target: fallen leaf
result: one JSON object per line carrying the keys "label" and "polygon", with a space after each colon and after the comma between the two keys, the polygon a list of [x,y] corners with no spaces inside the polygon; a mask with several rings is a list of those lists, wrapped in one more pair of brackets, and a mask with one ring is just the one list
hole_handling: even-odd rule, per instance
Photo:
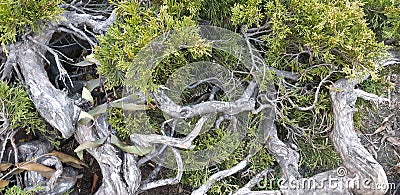
{"label": "fallen leaf", "polygon": [[79,116],[78,118],[78,122],[83,125],[87,125],[91,120],[94,120],[93,116],[90,114],[84,111],[81,111]]}
{"label": "fallen leaf", "polygon": [[52,152],[45,155],[49,155],[57,157],[61,162],[66,163],[71,163],[79,166],[73,166],[76,168],[84,168],[78,165],[81,165],[87,167],[88,167],[85,163],[78,159],[74,157],[64,153],[57,151],[52,151]]}
{"label": "fallen leaf", "polygon": [[101,65],[100,62],[100,60],[99,62],[96,58],[95,60],[94,54],[89,54],[91,55],[88,55],[85,57],[84,58],[85,61],[90,62],[93,64],[100,65]]}
{"label": "fallen leaf", "polygon": [[96,107],[89,111],[88,112],[92,117],[96,117],[106,112],[107,110],[107,103],[103,104],[102,104]]}
{"label": "fallen leaf", "polygon": [[145,110],[149,108],[149,106],[145,105],[129,103],[117,102],[113,103],[112,102],[111,106],[116,108],[120,108],[124,110],[133,111],[141,110]]}
{"label": "fallen leaf", "polygon": [[381,126],[372,133],[372,135],[374,135],[381,132],[385,130],[388,124],[389,123],[385,123],[385,124]]}
{"label": "fallen leaf", "polygon": [[84,67],[89,66],[94,64],[94,63],[87,61],[83,61],[79,62],[71,65],[75,66]]}
{"label": "fallen leaf", "polygon": [[[110,105],[110,107],[118,108],[122,108],[124,110],[134,111],[141,110],[145,110],[150,108],[150,106],[146,105],[142,105],[130,103],[115,102],[111,102]],[[104,103],[92,109],[93,110],[88,111],[88,114],[92,116],[93,118],[98,116],[107,112],[107,103]]]}
{"label": "fallen leaf", "polygon": [[128,145],[120,141],[116,136],[112,135],[111,136],[111,143],[118,147],[119,148],[123,151],[129,153],[136,154],[140,156],[142,156],[152,151],[153,149],[153,147],[149,147],[135,146]]}
{"label": "fallen leaf", "polygon": [[92,194],[94,192],[96,185],[98,181],[98,177],[96,173],[94,173],[93,178],[93,180],[91,190]]}
{"label": "fallen leaf", "polygon": [[94,103],[94,101],[90,91],[85,87],[83,87],[82,90],[82,98],[86,99],[87,100],[93,105]]}
{"label": "fallen leaf", "polygon": [[94,141],[86,141],[84,142],[75,149],[74,152],[75,152],[81,161],[83,158],[83,150],[92,148],[100,146],[105,142],[108,137],[109,136],[106,136],[104,137]]}
{"label": "fallen leaf", "polygon": [[37,172],[42,175],[42,176],[46,178],[50,178],[55,171],[55,170],[51,168],[38,163],[32,162],[24,162],[22,163],[18,163],[17,165],[18,169],[23,170],[29,171],[33,171]]}
{"label": "fallen leaf", "polygon": [[0,188],[5,188],[9,183],[9,181],[4,180],[0,180]]}
{"label": "fallen leaf", "polygon": [[10,163],[0,163],[0,171],[5,171],[13,165]]}
{"label": "fallen leaf", "polygon": [[93,91],[94,88],[95,90],[95,88],[100,86],[100,78],[96,78],[98,79],[93,79],[86,82],[85,86],[89,91]]}

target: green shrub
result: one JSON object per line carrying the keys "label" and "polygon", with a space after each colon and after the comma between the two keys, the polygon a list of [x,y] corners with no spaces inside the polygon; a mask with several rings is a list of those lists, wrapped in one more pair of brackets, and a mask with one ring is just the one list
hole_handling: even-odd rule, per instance
{"label": "green shrub", "polygon": [[28,133],[39,131],[42,135],[56,146],[59,146],[58,138],[60,138],[56,131],[51,131],[47,129],[46,123],[36,110],[27,93],[25,89],[22,85],[18,85],[14,87],[9,86],[1,80],[0,83],[0,106],[2,109],[4,104],[4,113],[8,121],[9,125],[9,130],[14,130],[18,128],[22,128]]}
{"label": "green shrub", "polygon": [[374,31],[379,39],[380,40],[388,40],[393,41],[395,45],[399,46],[400,44],[400,2],[392,0],[362,0],[363,4],[365,2],[364,9],[367,16],[367,21],[369,25]]}
{"label": "green shrub", "polygon": [[13,42],[17,41],[17,35],[19,36],[24,34],[30,31],[37,32],[41,30],[45,25],[45,24],[51,20],[58,19],[55,17],[63,11],[57,6],[63,1],[61,0],[2,0],[0,4],[0,42],[2,45],[4,51],[5,49],[5,45],[9,44]]}

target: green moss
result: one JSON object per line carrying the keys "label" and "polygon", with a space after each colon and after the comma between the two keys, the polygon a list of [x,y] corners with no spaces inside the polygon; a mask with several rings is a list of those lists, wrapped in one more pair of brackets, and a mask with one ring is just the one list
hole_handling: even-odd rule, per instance
{"label": "green moss", "polygon": [[5,45],[17,41],[17,35],[22,35],[27,32],[32,31],[37,32],[41,30],[45,25],[48,21],[56,19],[55,17],[63,11],[57,6],[63,1],[61,0],[3,0],[0,4],[0,42],[2,45],[4,51]]}

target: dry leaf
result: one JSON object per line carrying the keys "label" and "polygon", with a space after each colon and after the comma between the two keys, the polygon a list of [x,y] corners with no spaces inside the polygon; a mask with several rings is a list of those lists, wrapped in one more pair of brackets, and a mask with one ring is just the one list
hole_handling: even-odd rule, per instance
{"label": "dry leaf", "polygon": [[392,137],[388,137],[387,140],[392,143],[392,144],[396,146],[400,146],[400,140],[398,138]]}
{"label": "dry leaf", "polygon": [[22,163],[18,163],[17,165],[18,169],[22,170],[31,171],[35,171],[42,175],[42,176],[46,178],[50,178],[55,171],[55,170],[51,168],[38,163],[32,162],[24,162]]}
{"label": "dry leaf", "polygon": [[96,173],[94,173],[93,178],[92,186],[91,191],[93,193],[95,189],[96,185],[98,181],[98,177]]}
{"label": "dry leaf", "polygon": [[83,87],[82,90],[82,98],[86,99],[87,100],[93,105],[94,103],[94,101],[90,91],[85,87]]}
{"label": "dry leaf", "polygon": [[0,180],[0,188],[5,188],[9,183],[9,181],[4,180]]}
{"label": "dry leaf", "polygon": [[88,123],[92,120],[94,120],[93,116],[88,113],[84,111],[81,111],[79,116],[78,118],[78,122],[83,125],[89,124]]}
{"label": "dry leaf", "polygon": [[57,151],[51,151],[53,152],[47,154],[45,155],[49,155],[57,157],[61,162],[66,163],[71,163],[79,166],[72,166],[76,168],[84,168],[78,165],[81,165],[87,167],[88,167],[85,163],[78,159],[74,157],[64,153]]}
{"label": "dry leaf", "polygon": [[82,61],[74,64],[71,65],[75,66],[84,67],[89,66],[94,64],[94,63],[86,61]]}
{"label": "dry leaf", "polygon": [[0,171],[5,171],[13,165],[10,163],[0,163]]}
{"label": "dry leaf", "polygon": [[86,82],[85,86],[89,91],[93,91],[94,88],[95,90],[95,88],[100,86],[100,78],[96,78],[98,79],[93,79]]}

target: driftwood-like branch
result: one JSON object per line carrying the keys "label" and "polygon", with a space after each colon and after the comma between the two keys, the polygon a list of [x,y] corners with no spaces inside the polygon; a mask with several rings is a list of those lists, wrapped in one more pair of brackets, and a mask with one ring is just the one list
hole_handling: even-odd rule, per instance
{"label": "driftwood-like branch", "polygon": [[174,148],[171,148],[172,151],[175,156],[177,164],[177,174],[175,178],[163,179],[148,183],[143,184],[140,186],[140,190],[143,191],[151,189],[162,186],[169,185],[173,185],[179,183],[182,177],[183,173],[183,162],[180,154],[178,150]]}
{"label": "driftwood-like branch", "polygon": [[368,101],[372,101],[377,103],[381,103],[386,101],[387,102],[390,100],[387,98],[380,97],[374,94],[369,93],[359,89],[355,89],[354,92],[356,95],[356,96]]}
{"label": "driftwood-like branch", "polygon": [[356,82],[342,79],[336,82],[333,86],[341,91],[335,90],[330,91],[334,116],[334,127],[331,136],[334,145],[343,161],[343,164],[350,174],[345,175],[349,180],[355,177],[359,177],[359,181],[368,180],[370,181],[369,185],[370,189],[364,187],[351,189],[352,193],[365,195],[372,194],[385,194],[387,189],[379,188],[379,186],[388,186],[387,178],[383,168],[363,146],[360,141],[354,129],[353,118],[355,103],[357,98],[357,94],[354,89]]}
{"label": "driftwood-like branch", "polygon": [[269,169],[268,169],[261,172],[255,176],[242,188],[241,188],[232,195],[253,195],[251,194],[258,195],[272,195],[274,194],[279,195],[282,193],[278,190],[264,191],[251,191],[251,187],[252,188],[256,185],[263,180],[266,175],[272,171]]}
{"label": "driftwood-like branch", "polygon": [[344,166],[337,169],[324,172],[309,178],[301,178],[297,170],[298,154],[280,141],[276,136],[276,129],[274,125],[267,133],[267,146],[270,151],[276,158],[281,168],[283,173],[281,186],[279,191],[251,191],[254,182],[259,181],[259,175],[254,178],[248,186],[237,191],[237,194],[302,194],[306,195],[313,194],[345,194],[376,195],[385,194],[389,186],[386,175],[382,167],[362,145],[354,129],[353,118],[353,113],[355,110],[355,102],[358,96],[357,95],[365,96],[365,94],[353,88],[357,82],[343,79],[336,82],[330,91],[334,116],[334,127],[331,135],[332,141],[335,147],[343,161]]}
{"label": "driftwood-like branch", "polygon": [[194,139],[198,136],[204,124],[207,120],[209,117],[209,115],[206,115],[201,118],[200,118],[192,132],[188,134],[185,138],[176,138],[163,135],[154,134],[146,135],[134,133],[130,136],[131,141],[140,145],[148,146],[150,143],[153,144],[157,143],[160,144],[164,144],[169,146],[174,147],[185,149],[192,149],[195,147],[192,143]]}
{"label": "driftwood-like branch", "polygon": [[[74,126],[81,110],[76,106],[70,98],[68,98],[66,93],[55,88],[48,79],[42,60],[33,49],[35,46],[28,42],[25,43],[21,44],[16,51],[11,51],[16,53],[18,57],[17,59],[29,91],[30,98],[41,115],[48,123],[61,132],[63,138],[68,138],[76,131]],[[45,42],[50,39],[50,35],[36,38]],[[37,52],[46,53],[38,48],[37,47]]]}
{"label": "driftwood-like branch", "polygon": [[[100,195],[107,194],[135,194],[139,188],[141,177],[140,171],[136,164],[136,158],[134,155],[127,153],[123,153],[123,159],[120,158],[118,154],[118,150],[113,146],[107,142],[96,148],[85,150],[89,153],[96,159],[100,166],[103,178],[102,183],[96,194]],[[109,134],[108,125],[105,116],[101,116],[96,119],[95,127],[91,127],[78,124],[78,128],[75,134],[76,139],[80,144],[87,140],[92,141],[105,136]]]}
{"label": "driftwood-like branch", "polygon": [[207,181],[207,182],[191,193],[193,195],[204,195],[210,189],[213,184],[221,180],[222,179],[232,175],[243,169],[248,165],[248,161],[246,160],[244,160],[239,163],[231,168],[226,170],[220,171],[212,175]]}
{"label": "driftwood-like branch", "polygon": [[93,32],[100,34],[104,34],[113,22],[117,19],[116,16],[116,10],[113,10],[111,14],[107,19],[103,16],[95,16],[88,14],[79,14],[75,12],[66,12],[61,16],[67,20],[60,21],[60,25],[69,27],[68,26],[71,24],[78,25],[83,25],[83,24],[93,29]]}
{"label": "driftwood-like branch", "polygon": [[256,82],[252,81],[248,86],[243,95],[237,100],[233,102],[211,101],[200,103],[195,105],[183,106],[178,105],[174,102],[167,96],[161,90],[153,94],[154,98],[158,103],[159,105],[158,107],[165,113],[169,115],[174,118],[191,118],[197,116],[201,116],[206,114],[218,112],[222,112],[229,115],[233,115],[241,112],[248,111],[253,111],[255,106],[255,98],[252,97],[256,91],[257,86]]}

